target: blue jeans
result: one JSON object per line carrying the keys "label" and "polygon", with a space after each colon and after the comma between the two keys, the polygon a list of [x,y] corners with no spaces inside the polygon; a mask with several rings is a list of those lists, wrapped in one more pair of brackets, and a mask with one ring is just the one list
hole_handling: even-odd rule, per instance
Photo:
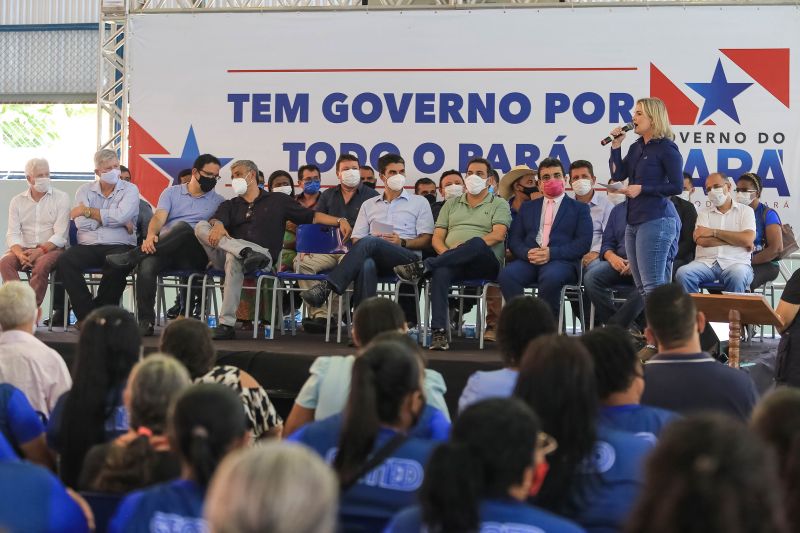
{"label": "blue jeans", "polygon": [[616,311],[616,307],[613,303],[609,289],[614,288],[625,287],[624,291],[618,295],[627,297],[634,289],[632,276],[628,275],[623,276],[612,267],[610,263],[604,260],[599,260],[592,263],[584,273],[583,281],[586,293],[595,308],[595,320],[601,324],[606,324]]}
{"label": "blue jeans", "polygon": [[637,225],[628,225],[625,234],[625,240],[626,252],[635,284],[640,294],[644,295],[648,294],[658,287],[671,282],[672,272],[672,261],[677,251],[677,241],[678,231],[676,219],[668,217],[654,219]]}
{"label": "blue jeans", "polygon": [[535,265],[525,260],[516,259],[509,264],[500,272],[499,281],[503,296],[507,302],[523,294],[525,289],[535,283],[538,287],[538,295],[551,309],[555,318],[559,316],[561,300],[561,291],[564,285],[577,283],[579,265],[575,262],[556,260],[551,261],[543,265]]}
{"label": "blue jeans", "polygon": [[430,292],[432,312],[431,323],[431,329],[446,329],[448,319],[448,296],[453,280],[482,279],[494,280],[500,268],[500,264],[492,249],[479,237],[474,237],[436,257],[428,258],[424,262],[426,272],[431,272],[431,287]]}
{"label": "blue jeans", "polygon": [[344,258],[327,276],[327,280],[333,287],[336,293],[343,294],[349,285],[354,282],[353,304],[356,306],[365,299],[377,295],[378,276],[394,276],[393,267],[413,262],[420,258],[414,251],[393,244],[381,238],[369,236],[357,241]]}
{"label": "blue jeans", "polygon": [[700,284],[719,282],[724,285],[724,290],[730,292],[743,293],[747,291],[753,278],[753,271],[751,265],[735,264],[723,270],[716,261],[710,267],[699,261],[694,261],[681,267],[676,274],[676,281],[681,284],[687,293],[700,293]]}

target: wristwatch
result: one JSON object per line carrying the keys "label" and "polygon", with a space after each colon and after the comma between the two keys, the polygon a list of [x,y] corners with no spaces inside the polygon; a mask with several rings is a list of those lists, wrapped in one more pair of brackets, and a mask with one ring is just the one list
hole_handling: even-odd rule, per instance
{"label": "wristwatch", "polygon": [[341,218],[337,218],[336,223],[337,221],[337,225],[340,225],[342,220],[345,218],[343,217],[339,217]]}
{"label": "wristwatch", "polygon": [[90,218],[91,216],[91,210],[88,206],[84,211],[84,217],[86,218]]}
{"label": "wristwatch", "polygon": [[400,241],[400,246],[404,248],[406,248],[407,242],[405,239],[401,238]]}

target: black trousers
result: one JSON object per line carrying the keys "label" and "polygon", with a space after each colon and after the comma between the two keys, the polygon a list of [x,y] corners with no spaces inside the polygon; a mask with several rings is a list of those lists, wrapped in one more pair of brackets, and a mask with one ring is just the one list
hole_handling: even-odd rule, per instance
{"label": "black trousers", "polygon": [[156,245],[156,253],[143,258],[138,265],[136,290],[137,306],[140,321],[155,322],[155,301],[158,275],[165,270],[204,270],[208,264],[208,258],[204,249],[195,236],[193,228],[184,222],[180,222],[171,228],[159,241]]}
{"label": "black trousers", "polygon": [[[60,256],[57,263],[56,278],[63,286],[70,298],[75,315],[79,321],[84,320],[89,313],[96,308],[106,305],[119,305],[119,301],[126,286],[127,270],[114,269],[108,266],[105,261],[107,255],[127,252],[134,246],[124,245],[99,245],[76,245],[69,248]],[[84,277],[84,271],[90,268],[102,268],[102,278],[98,288],[96,297],[92,298]]]}

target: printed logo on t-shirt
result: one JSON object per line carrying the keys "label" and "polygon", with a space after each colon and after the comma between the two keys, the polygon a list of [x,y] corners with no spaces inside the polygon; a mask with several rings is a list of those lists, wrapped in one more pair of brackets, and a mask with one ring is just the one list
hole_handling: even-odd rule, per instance
{"label": "printed logo on t-shirt", "polygon": [[168,513],[156,512],[150,522],[150,531],[153,533],[206,533],[207,529],[205,520],[198,518],[187,517]]}
{"label": "printed logo on t-shirt", "polygon": [[[397,458],[389,458],[360,479],[356,484],[396,491],[407,492],[416,491],[420,487],[424,477],[424,469],[421,463],[413,459]],[[332,464],[339,449],[333,448],[326,453],[326,463]]]}
{"label": "printed logo on t-shirt", "polygon": [[525,524],[511,523],[483,522],[481,525],[480,533],[545,533],[545,531],[535,526]]}
{"label": "printed logo on t-shirt", "polygon": [[616,453],[612,445],[603,441],[597,441],[591,453],[583,462],[579,472],[586,474],[602,474],[608,472],[614,466],[616,459]]}
{"label": "printed logo on t-shirt", "polygon": [[643,439],[644,440],[653,444],[657,444],[658,439],[657,438],[652,432],[636,432],[635,436]]}

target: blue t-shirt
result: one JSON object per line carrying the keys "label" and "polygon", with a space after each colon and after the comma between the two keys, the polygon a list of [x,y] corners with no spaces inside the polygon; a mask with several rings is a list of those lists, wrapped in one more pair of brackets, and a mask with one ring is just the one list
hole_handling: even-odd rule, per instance
{"label": "blue t-shirt", "polygon": [[[438,441],[409,437],[389,458],[362,478],[341,496],[340,511],[341,520],[346,530],[350,528],[368,531],[380,531],[396,512],[415,503],[416,494],[423,481],[425,464]],[[342,415],[335,415],[324,420],[305,426],[290,436],[288,440],[302,443],[318,453],[327,463],[332,464],[337,450],[342,422]],[[377,451],[397,433],[389,429],[381,429],[377,437],[373,452]]]}
{"label": "blue t-shirt", "polygon": [[209,220],[214,214],[224,198],[213,190],[198,197],[192,196],[188,189],[187,184],[169,186],[161,192],[157,206],[157,210],[165,210],[168,214],[163,230],[166,231],[175,224],[182,221],[193,227],[199,222]]}
{"label": "blue t-shirt", "polygon": [[18,456],[11,445],[8,441],[4,436],[0,435],[0,461],[15,461],[20,460]]}
{"label": "blue t-shirt", "polygon": [[[544,510],[510,499],[493,499],[484,501],[479,505],[480,533],[583,533],[583,529],[574,523]],[[404,510],[395,516],[383,533],[418,533],[423,530],[421,508],[416,506]]]}
{"label": "blue t-shirt", "polygon": [[[122,402],[122,390],[117,393],[111,393],[109,396],[109,403],[113,403],[108,417],[105,422],[105,440],[110,441],[126,433],[129,428],[129,424],[128,413]],[[62,444],[59,439],[65,404],[70,392],[66,392],[60,397],[55,406],[48,421],[46,431],[46,438],[49,447],[60,453]]]}
{"label": "blue t-shirt", "polygon": [[459,402],[459,412],[463,412],[468,406],[483,400],[490,398],[503,398],[511,396],[516,385],[518,375],[518,371],[508,368],[504,368],[492,371],[477,371],[470,376],[460,397]]}
{"label": "blue t-shirt", "polygon": [[655,443],[663,428],[673,420],[680,416],[675,413],[663,409],[637,404],[629,404],[617,406],[607,406],[601,408],[601,422],[614,429],[632,433],[639,437],[647,438]]}
{"label": "blue t-shirt", "polygon": [[44,426],[41,419],[29,402],[25,394],[15,387],[9,384],[0,384],[0,432],[12,446],[19,449],[20,445],[32,440],[44,433]]}
{"label": "blue t-shirt", "polygon": [[11,533],[80,533],[89,531],[86,519],[80,507],[67,493],[64,487],[52,473],[42,467],[19,461],[0,461],[0,528]]}
{"label": "blue t-shirt", "polygon": [[206,531],[206,524],[202,517],[204,497],[204,491],[201,486],[191,480],[179,479],[143,490],[131,493],[123,500],[109,524],[108,533],[141,533],[162,532],[201,533]]}
{"label": "blue t-shirt", "polygon": [[754,243],[754,254],[762,250],[766,245],[766,226],[776,224],[780,226],[781,222],[780,217],[774,209],[769,209],[766,214],[766,223],[765,220],[765,211],[768,207],[764,204],[760,202],[758,206],[754,211],[756,226],[756,233]]}
{"label": "blue t-shirt", "polygon": [[591,455],[584,463],[580,475],[579,485],[583,487],[583,504],[575,516],[571,517],[588,531],[594,533],[615,533],[620,531],[636,500],[643,480],[643,460],[653,447],[653,441],[629,433],[612,429],[601,422],[598,426],[598,438]]}

